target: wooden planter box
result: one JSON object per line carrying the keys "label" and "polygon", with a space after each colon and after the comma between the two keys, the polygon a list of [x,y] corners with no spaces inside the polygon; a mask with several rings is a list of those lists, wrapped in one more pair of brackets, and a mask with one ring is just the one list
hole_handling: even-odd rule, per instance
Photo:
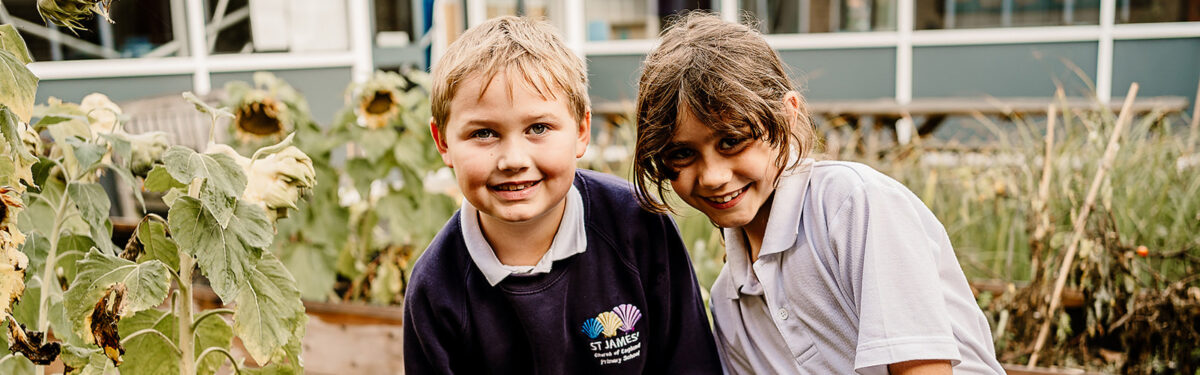
{"label": "wooden planter box", "polygon": [[[303,350],[302,356],[306,374],[324,375],[347,374],[403,374],[402,317],[402,308],[397,306],[377,306],[354,303],[330,303],[305,301],[306,314],[309,318],[302,346]],[[193,294],[198,306],[208,310],[220,306],[219,298],[207,286],[195,285]],[[242,347],[240,341],[235,339],[233,352],[236,357],[245,358],[248,366],[257,366]]]}

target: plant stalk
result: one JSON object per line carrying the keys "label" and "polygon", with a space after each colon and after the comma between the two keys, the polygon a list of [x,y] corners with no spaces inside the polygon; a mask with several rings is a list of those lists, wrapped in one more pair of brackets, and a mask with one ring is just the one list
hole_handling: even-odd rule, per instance
{"label": "plant stalk", "polygon": [[[61,288],[57,284],[56,270],[57,266],[57,246],[61,236],[62,227],[66,219],[66,208],[68,207],[69,197],[68,191],[64,188],[61,198],[55,211],[55,218],[50,236],[48,253],[43,268],[43,273],[41,281],[41,289],[39,295],[37,331],[48,332],[48,312],[49,308],[48,303],[50,292],[57,291]],[[35,375],[44,375],[46,366],[37,365],[35,369]]]}
{"label": "plant stalk", "polygon": [[1119,139],[1127,123],[1131,121],[1133,115],[1131,107],[1138,90],[1138,83],[1133,83],[1130,87],[1113,132],[1084,202],[1074,224],[1074,232],[1071,241],[1060,268],[1047,313],[1043,317],[1043,321],[1027,367],[1031,368],[1035,367],[1041,350],[1049,333],[1051,323],[1059,306],[1063,290],[1085,228],[1087,219],[1094,204],[1107,171],[1116,155],[1119,145]]}
{"label": "plant stalk", "polygon": [[[197,262],[185,251],[183,246],[178,246],[178,256],[180,260],[178,288],[179,293],[175,306],[175,311],[177,318],[178,345],[181,361],[179,365],[180,375],[195,375],[195,355],[193,321],[193,300],[192,289],[193,271]],[[194,179],[189,185],[188,196],[199,199],[199,192],[204,180]]]}

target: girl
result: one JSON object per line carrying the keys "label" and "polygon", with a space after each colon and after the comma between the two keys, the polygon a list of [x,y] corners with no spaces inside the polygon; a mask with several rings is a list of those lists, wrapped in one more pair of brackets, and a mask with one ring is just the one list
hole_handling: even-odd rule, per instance
{"label": "girl", "polygon": [[778,56],[756,31],[743,25],[724,22],[712,14],[694,13],[682,17],[663,33],[661,44],[647,56],[639,84],[635,177],[640,203],[659,213],[672,210],[661,198],[668,182],[672,191],[724,230],[727,262],[711,289],[712,312],[723,364],[733,374],[867,374],[1004,373],[995,356],[988,323],[975,301],[942,225],[916,196],[898,182],[862,164],[807,159],[816,139],[803,97],[793,87]]}

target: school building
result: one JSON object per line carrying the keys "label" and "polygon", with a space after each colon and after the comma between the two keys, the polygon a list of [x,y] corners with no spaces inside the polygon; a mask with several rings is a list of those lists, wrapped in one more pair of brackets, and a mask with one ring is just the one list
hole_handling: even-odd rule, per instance
{"label": "school building", "polygon": [[974,109],[996,102],[1044,106],[1059,83],[1074,97],[1093,92],[1102,101],[1118,101],[1133,81],[1141,84],[1139,98],[1162,97],[1179,109],[1192,105],[1200,78],[1200,0],[145,0],[112,2],[112,24],[98,20],[78,34],[44,24],[36,12],[36,0],[4,0],[0,2],[0,23],[13,23],[24,36],[36,61],[29,68],[41,78],[37,101],[53,96],[74,101],[93,91],[105,92],[117,102],[189,92],[208,93],[233,80],[250,80],[253,71],[272,71],[306,94],[318,122],[328,123],[343,104],[343,90],[350,81],[366,79],[374,69],[425,68],[461,30],[496,15],[517,14],[544,17],[560,29],[569,45],[587,60],[596,112],[614,113],[631,109],[640,62],[670,15],[684,9],[710,9],[728,20],[753,19],[792,70],[815,109],[825,111],[898,113],[953,110],[940,102]]}

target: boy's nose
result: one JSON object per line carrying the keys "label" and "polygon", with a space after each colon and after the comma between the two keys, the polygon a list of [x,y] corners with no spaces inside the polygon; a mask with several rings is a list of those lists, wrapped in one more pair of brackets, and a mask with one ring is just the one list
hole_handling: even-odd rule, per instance
{"label": "boy's nose", "polygon": [[509,142],[502,148],[497,161],[497,169],[507,171],[517,171],[525,169],[531,166],[532,162],[529,151],[526,146],[515,142]]}

